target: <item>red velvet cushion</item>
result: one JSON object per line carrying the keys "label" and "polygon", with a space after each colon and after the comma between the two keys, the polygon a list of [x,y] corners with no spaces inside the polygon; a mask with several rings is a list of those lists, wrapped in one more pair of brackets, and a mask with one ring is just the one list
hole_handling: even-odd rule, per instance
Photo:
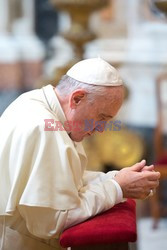
{"label": "red velvet cushion", "polygon": [[135,202],[134,200],[128,199],[126,202],[115,205],[113,208],[86,221],[65,230],[61,235],[60,239],[60,243],[62,247],[67,247],[87,245],[96,244],[104,244],[118,242],[135,242],[137,237],[136,232],[136,221]]}

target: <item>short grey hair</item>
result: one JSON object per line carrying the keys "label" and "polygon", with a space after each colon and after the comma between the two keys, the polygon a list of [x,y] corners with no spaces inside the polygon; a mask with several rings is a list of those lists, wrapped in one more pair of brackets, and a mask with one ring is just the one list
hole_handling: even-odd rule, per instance
{"label": "short grey hair", "polygon": [[105,96],[106,94],[106,88],[103,86],[93,85],[84,83],[76,80],[67,75],[64,75],[61,79],[56,87],[56,88],[61,96],[64,95],[68,95],[74,91],[78,89],[82,89],[86,90],[89,96],[89,99],[92,100],[96,97],[99,96]]}

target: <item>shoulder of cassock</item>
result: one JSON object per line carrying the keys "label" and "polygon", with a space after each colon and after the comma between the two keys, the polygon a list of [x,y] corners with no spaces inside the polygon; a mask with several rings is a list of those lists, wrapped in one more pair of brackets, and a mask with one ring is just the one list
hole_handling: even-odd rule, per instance
{"label": "shoulder of cassock", "polygon": [[[0,119],[0,136],[1,140],[0,149],[0,201],[0,214],[11,214],[16,208],[18,204],[23,205],[45,207],[61,210],[71,209],[78,206],[79,200],[78,191],[82,185],[82,177],[86,163],[86,158],[84,150],[81,143],[73,143],[66,131],[44,131],[45,124],[43,119],[50,119],[59,120],[56,111],[57,107],[51,97],[55,98],[52,86],[50,85],[44,87],[45,94],[41,89],[28,92],[22,95],[8,107]],[[56,109],[51,111],[52,107]]]}

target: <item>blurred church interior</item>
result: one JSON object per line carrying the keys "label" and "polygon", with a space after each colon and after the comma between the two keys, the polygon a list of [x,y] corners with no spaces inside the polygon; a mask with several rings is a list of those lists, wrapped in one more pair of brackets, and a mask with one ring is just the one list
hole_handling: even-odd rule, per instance
{"label": "blurred church interior", "polygon": [[[85,149],[88,155],[88,169],[106,171],[130,166],[144,158],[148,164],[155,164],[156,169],[161,172],[160,186],[155,196],[151,199],[137,202],[138,242],[132,248],[140,250],[156,249],[165,250],[167,245],[167,219],[167,140],[167,1],[161,0],[94,0],[88,1],[76,0],[0,0],[0,116],[10,103],[22,93],[49,84],[56,85],[61,77],[71,65],[82,58],[101,57],[117,68],[126,86],[126,93],[124,103],[118,115],[114,119],[113,124],[119,124],[103,134],[98,134],[84,141]],[[80,2],[83,4],[83,8],[79,8]]]}

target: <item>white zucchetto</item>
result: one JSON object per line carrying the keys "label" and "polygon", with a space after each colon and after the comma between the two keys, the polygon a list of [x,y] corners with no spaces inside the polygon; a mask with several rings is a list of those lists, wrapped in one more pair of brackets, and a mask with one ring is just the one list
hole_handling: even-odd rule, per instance
{"label": "white zucchetto", "polygon": [[100,58],[92,58],[90,59],[86,59],[81,61],[77,63],[68,70],[66,74],[67,75],[72,78],[78,81],[85,83],[94,85],[107,86],[118,86],[123,85],[123,83],[121,79],[117,70],[107,62]]}

